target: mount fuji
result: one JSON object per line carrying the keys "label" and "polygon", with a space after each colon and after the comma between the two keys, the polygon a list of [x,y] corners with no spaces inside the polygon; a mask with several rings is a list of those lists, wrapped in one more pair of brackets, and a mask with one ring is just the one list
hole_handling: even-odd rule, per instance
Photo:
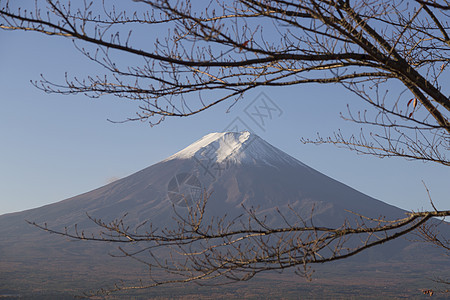
{"label": "mount fuji", "polygon": [[[405,217],[405,211],[359,192],[311,168],[268,143],[256,135],[248,132],[226,132],[209,134],[166,159],[129,176],[89,192],[52,204],[38,208],[0,216],[0,271],[0,284],[0,290],[13,281],[18,284],[20,271],[39,272],[46,268],[53,272],[62,271],[64,263],[69,270],[76,263],[78,268],[91,268],[111,246],[92,243],[69,242],[65,239],[45,232],[27,224],[24,219],[41,224],[46,223],[51,229],[62,230],[75,224],[87,232],[95,232],[99,229],[85,214],[108,222],[126,215],[125,221],[132,226],[148,220],[157,228],[170,227],[175,216],[174,207],[181,212],[201,199],[202,191],[211,192],[206,208],[208,216],[221,216],[225,214],[231,218],[244,213],[243,207],[256,209],[259,216],[265,216],[268,224],[275,227],[285,223],[280,218],[280,212],[287,218],[312,218],[316,226],[340,226],[347,219],[356,217],[350,211],[372,218],[384,217],[391,219]],[[427,263],[431,263],[437,256],[427,247],[401,239],[359,256],[377,262],[392,259],[402,260],[427,257]],[[106,271],[114,265],[104,265]],[[438,257],[437,261],[441,263],[442,259]]]}

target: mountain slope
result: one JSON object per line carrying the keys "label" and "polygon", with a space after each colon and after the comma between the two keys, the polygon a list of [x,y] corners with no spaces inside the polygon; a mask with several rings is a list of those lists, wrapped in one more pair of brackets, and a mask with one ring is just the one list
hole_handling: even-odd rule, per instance
{"label": "mountain slope", "polygon": [[[259,216],[266,216],[268,224],[275,227],[286,226],[278,210],[292,223],[300,221],[294,210],[303,220],[309,220],[312,214],[315,226],[341,226],[346,218],[351,221],[356,218],[349,210],[368,217],[377,218],[384,216],[389,219],[404,217],[405,211],[372,198],[318,172],[269,144],[256,135],[247,132],[237,133],[210,133],[186,148],[158,163],[122,179],[89,192],[59,202],[34,209],[0,216],[0,268],[6,264],[11,272],[35,264],[36,270],[57,267],[50,261],[64,261],[69,267],[71,263],[86,267],[102,261],[101,254],[109,252],[114,245],[90,243],[71,243],[59,236],[51,235],[28,224],[24,220],[47,223],[49,227],[60,230],[78,223],[78,228],[91,232],[97,232],[99,227],[87,218],[86,214],[108,222],[121,217],[126,213],[125,223],[132,226],[148,220],[156,227],[162,228],[174,226],[174,206],[178,213],[186,213],[186,206],[198,201],[202,191],[212,192],[207,204],[207,221],[212,216],[222,216],[226,213],[230,219],[245,212],[243,208],[256,208]],[[401,239],[359,255],[359,260],[378,262],[389,259],[403,260],[414,259],[419,256],[428,260],[424,264],[432,264],[433,260],[442,263],[441,259],[429,248]],[[15,262],[17,267],[11,267],[10,262]]]}
{"label": "mountain slope", "polygon": [[[241,133],[216,133],[210,134],[163,161],[103,187],[59,202],[23,212],[4,215],[0,217],[0,232],[8,228],[8,224],[20,227],[24,230],[23,220],[46,222],[50,225],[62,227],[79,223],[85,224],[87,214],[107,220],[115,219],[127,213],[132,221],[139,222],[149,219],[157,223],[172,218],[172,207],[171,196],[174,192],[169,184],[179,174],[190,174],[199,181],[198,189],[205,189],[212,194],[208,202],[208,209],[214,214],[242,214],[242,204],[248,208],[254,207],[266,212],[277,208],[286,208],[288,204],[296,208],[303,208],[299,212],[309,214],[314,202],[317,216],[329,210],[329,215],[336,215],[335,219],[325,218],[327,222],[342,223],[345,209],[350,210],[372,217],[386,216],[391,218],[404,216],[404,211],[367,196],[314,170],[269,144],[257,136],[245,132]],[[305,212],[305,204],[308,208]]]}

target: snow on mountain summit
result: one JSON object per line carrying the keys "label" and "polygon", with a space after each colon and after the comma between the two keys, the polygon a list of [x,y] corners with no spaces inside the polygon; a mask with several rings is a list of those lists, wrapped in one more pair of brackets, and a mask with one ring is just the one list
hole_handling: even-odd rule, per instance
{"label": "snow on mountain summit", "polygon": [[274,147],[255,134],[246,131],[241,132],[233,132],[211,133],[205,136],[184,149],[167,158],[166,160],[179,159],[188,159],[195,158],[201,160],[207,159],[216,163],[235,163],[239,164],[254,163],[263,163],[271,165],[279,163],[302,164],[297,160],[280,150]]}

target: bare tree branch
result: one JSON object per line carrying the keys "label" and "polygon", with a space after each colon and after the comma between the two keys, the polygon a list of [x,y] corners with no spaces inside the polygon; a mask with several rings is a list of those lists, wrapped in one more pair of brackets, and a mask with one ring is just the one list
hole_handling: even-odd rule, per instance
{"label": "bare tree branch", "polygon": [[[49,82],[44,76],[33,84],[47,93],[73,94],[82,93],[94,98],[109,95],[138,103],[136,115],[123,121],[145,121],[155,126],[166,118],[194,115],[223,102],[241,101],[247,92],[262,87],[337,83],[358,96],[370,107],[364,112],[349,112],[342,118],[365,127],[359,134],[346,136],[338,130],[332,137],[302,140],[314,144],[330,143],[362,153],[383,157],[399,157],[450,166],[448,155],[450,148],[450,102],[448,86],[450,55],[449,0],[370,0],[354,1],[306,0],[302,1],[280,0],[213,0],[202,2],[158,0],[153,1],[137,0],[118,3],[60,0],[36,0],[33,5],[0,0],[0,29],[30,31],[72,40],[76,48],[89,60],[103,68],[104,74],[87,75],[83,79],[66,75],[62,83]],[[121,218],[110,223],[90,217],[103,231],[96,236],[82,231],[59,231],[30,222],[41,229],[75,239],[127,244],[144,243],[144,247],[133,252],[121,246],[121,253],[148,265],[152,276],[155,267],[179,278],[164,280],[153,277],[150,284],[130,287],[117,286],[110,291],[150,287],[173,282],[196,282],[221,278],[231,281],[248,280],[259,272],[295,267],[300,274],[310,276],[309,264],[342,259],[415,230],[427,242],[448,251],[448,237],[440,236],[430,219],[450,215],[448,210],[410,213],[407,217],[398,220],[368,219],[360,215],[360,222],[351,224],[346,219],[340,228],[317,227],[297,215],[299,223],[293,224],[280,213],[280,217],[287,225],[283,228],[272,228],[252,210],[247,210],[248,220],[237,219],[227,223],[225,218],[206,224],[203,218],[207,198],[205,194],[204,201],[186,216],[178,213],[175,229],[160,230],[149,228],[143,232],[144,224],[132,232]],[[172,249],[172,261],[158,259],[157,249]],[[397,93],[388,91],[391,86],[400,86],[404,89]],[[357,244],[353,244],[355,237],[359,237]]]}

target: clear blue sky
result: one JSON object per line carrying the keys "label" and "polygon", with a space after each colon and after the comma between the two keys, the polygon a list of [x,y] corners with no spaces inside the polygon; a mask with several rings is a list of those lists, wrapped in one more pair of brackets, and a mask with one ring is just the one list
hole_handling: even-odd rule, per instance
{"label": "clear blue sky", "polygon": [[[59,201],[104,185],[111,179],[124,177],[155,163],[180,150],[209,132],[223,131],[236,117],[241,118],[260,136],[270,143],[317,170],[358,190],[383,201],[405,209],[421,210],[430,208],[427,195],[421,181],[425,181],[438,208],[448,209],[450,190],[450,169],[429,163],[411,162],[399,159],[381,159],[361,155],[329,145],[322,146],[304,145],[300,142],[300,137],[314,137],[317,131],[325,136],[340,128],[347,134],[358,133],[360,127],[341,120],[338,112],[345,111],[347,103],[357,108],[362,101],[339,86],[308,85],[291,88],[259,90],[249,94],[227,114],[228,104],[218,106],[199,115],[188,118],[169,119],[153,128],[144,123],[111,124],[107,119],[122,120],[133,115],[136,110],[136,104],[109,97],[93,100],[82,95],[68,96],[47,94],[30,85],[30,80],[38,80],[41,73],[53,81],[62,82],[65,72],[81,75],[94,74],[99,70],[75,50],[69,41],[33,33],[12,32],[0,31],[0,194],[0,214],[24,210]],[[282,114],[269,121],[263,130],[254,125],[243,112],[244,108],[256,98],[262,90],[282,109]]]}

